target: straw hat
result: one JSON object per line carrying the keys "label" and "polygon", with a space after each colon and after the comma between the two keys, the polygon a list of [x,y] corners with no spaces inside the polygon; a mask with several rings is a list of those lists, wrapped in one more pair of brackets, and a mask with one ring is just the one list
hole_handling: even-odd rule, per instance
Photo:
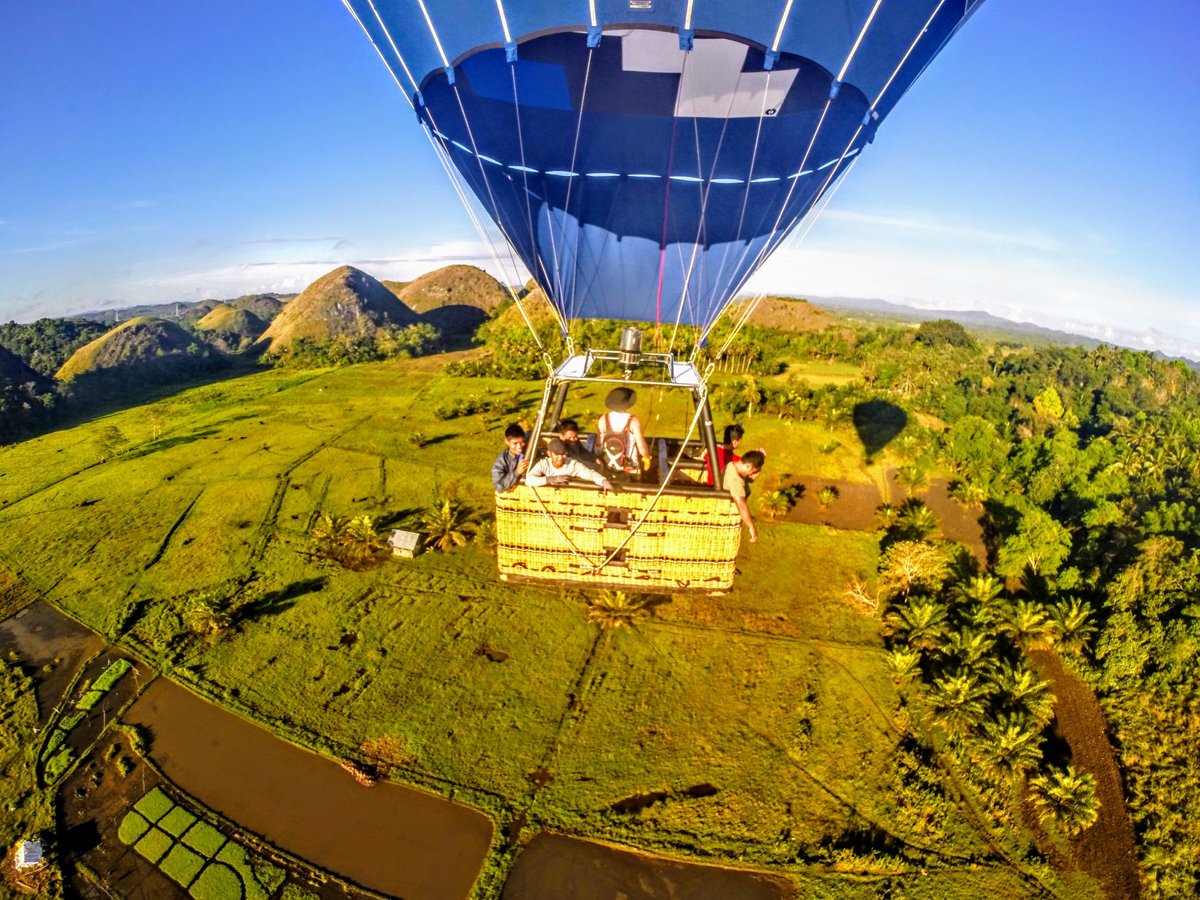
{"label": "straw hat", "polygon": [[631,388],[623,386],[612,389],[605,398],[605,405],[607,409],[614,411],[624,411],[630,408],[636,401],[637,396],[635,391]]}

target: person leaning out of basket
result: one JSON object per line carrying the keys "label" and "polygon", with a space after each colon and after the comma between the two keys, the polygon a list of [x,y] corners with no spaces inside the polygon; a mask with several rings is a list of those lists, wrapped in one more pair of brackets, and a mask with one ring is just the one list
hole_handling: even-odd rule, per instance
{"label": "person leaning out of basket", "polygon": [[752,450],[747,452],[738,460],[730,462],[725,468],[723,478],[723,488],[729,492],[737,507],[742,520],[748,528],[751,542],[756,542],[758,538],[756,525],[748,506],[747,500],[750,490],[750,483],[758,474],[765,463],[765,453],[760,450]]}
{"label": "person leaning out of basket", "polygon": [[595,458],[590,448],[581,438],[577,422],[573,418],[560,420],[555,429],[555,433],[564,443],[568,457],[576,460],[589,467],[595,467]]}
{"label": "person leaning out of basket", "polygon": [[636,393],[631,387],[621,386],[612,389],[605,398],[605,405],[608,411],[597,420],[597,455],[603,467],[612,472],[634,475],[649,469],[651,459],[640,421],[637,415],[629,411],[637,399]]}
{"label": "person leaning out of basket", "polygon": [[587,481],[597,485],[603,490],[613,490],[612,484],[600,474],[569,455],[567,446],[561,438],[555,437],[547,443],[547,455],[534,464],[526,476],[526,484],[533,487],[539,487],[547,485],[564,485],[573,480]]}
{"label": "person leaning out of basket", "polygon": [[496,493],[504,493],[515,487],[528,468],[528,461],[524,455],[526,440],[525,432],[519,424],[512,423],[505,430],[505,448],[496,459],[492,468],[492,479]]}

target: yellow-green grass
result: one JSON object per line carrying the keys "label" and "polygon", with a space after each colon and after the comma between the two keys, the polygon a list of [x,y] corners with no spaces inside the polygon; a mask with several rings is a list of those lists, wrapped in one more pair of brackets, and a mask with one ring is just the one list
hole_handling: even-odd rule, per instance
{"label": "yellow-green grass", "polygon": [[807,359],[803,360],[788,360],[786,375],[806,381],[814,387],[855,383],[862,380],[862,372],[860,367],[851,363],[837,362],[826,362]]}
{"label": "yellow-green grass", "polygon": [[[0,450],[0,535],[1,563],[87,624],[119,638],[241,713],[332,756],[358,758],[364,741],[393,737],[409,761],[392,776],[449,792],[506,820],[524,809],[530,822],[651,847],[776,867],[802,878],[801,864],[867,821],[908,839],[919,817],[897,798],[899,737],[888,725],[898,703],[885,670],[877,617],[842,596],[851,579],[873,573],[879,551],[873,534],[764,522],[758,544],[744,544],[735,589],[724,597],[667,596],[631,628],[605,633],[586,617],[586,592],[499,583],[490,549],[484,543],[354,573],[309,557],[306,529],[315,514],[395,516],[427,505],[437,485],[450,486],[490,510],[490,470],[506,421],[535,418],[538,384],[449,377],[422,360],[333,370],[257,374],[210,385],[104,418],[131,439],[128,449],[102,463],[92,448],[95,422]],[[869,479],[854,431],[757,415],[747,420],[747,446],[767,446],[768,466],[756,494],[786,476]],[[189,629],[187,597],[251,578],[250,592],[227,596],[230,624],[211,633]],[[939,839],[970,857],[991,857],[987,845],[963,825],[949,799],[934,797]],[[432,408],[471,394],[520,397],[518,408],[439,421]],[[603,407],[600,389],[588,389],[566,408],[587,430]],[[647,420],[684,418],[672,400],[645,397]],[[620,800],[661,793],[667,798],[638,812],[614,812]],[[415,431],[429,442],[417,449],[408,438]]]}

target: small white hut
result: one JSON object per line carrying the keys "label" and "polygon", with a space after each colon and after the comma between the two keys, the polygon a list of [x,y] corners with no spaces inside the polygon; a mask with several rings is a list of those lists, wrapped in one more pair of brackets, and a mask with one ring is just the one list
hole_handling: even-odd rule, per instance
{"label": "small white hut", "polygon": [[394,530],[389,539],[389,543],[393,551],[393,555],[411,559],[421,551],[422,536],[420,533],[400,530]]}
{"label": "small white hut", "polygon": [[41,842],[36,840],[22,840],[17,843],[15,858],[15,868],[21,870],[39,866],[43,861],[43,848]]}

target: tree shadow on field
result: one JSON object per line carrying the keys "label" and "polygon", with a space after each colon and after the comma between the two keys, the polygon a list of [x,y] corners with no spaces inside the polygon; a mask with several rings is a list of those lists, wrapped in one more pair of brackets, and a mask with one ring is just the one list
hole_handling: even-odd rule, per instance
{"label": "tree shadow on field", "polygon": [[237,624],[253,622],[264,617],[281,613],[295,606],[296,598],[311,593],[319,592],[326,586],[328,579],[323,577],[295,581],[280,590],[268,593],[242,606],[237,610],[236,617]]}
{"label": "tree shadow on field", "polygon": [[884,400],[870,400],[855,405],[852,415],[853,423],[869,459],[883,449],[903,431],[907,424],[907,414],[899,407]]}
{"label": "tree shadow on field", "polygon": [[424,439],[421,444],[421,449],[436,445],[452,439],[457,435],[445,434]]}
{"label": "tree shadow on field", "polygon": [[125,456],[124,459],[137,459],[156,452],[169,449],[194,442],[217,433],[215,429],[210,428],[199,431],[151,441]]}
{"label": "tree shadow on field", "polygon": [[418,516],[424,510],[414,507],[383,513],[376,518],[374,523],[377,531],[382,532],[388,529],[393,529],[403,525],[409,525],[414,524]]}

